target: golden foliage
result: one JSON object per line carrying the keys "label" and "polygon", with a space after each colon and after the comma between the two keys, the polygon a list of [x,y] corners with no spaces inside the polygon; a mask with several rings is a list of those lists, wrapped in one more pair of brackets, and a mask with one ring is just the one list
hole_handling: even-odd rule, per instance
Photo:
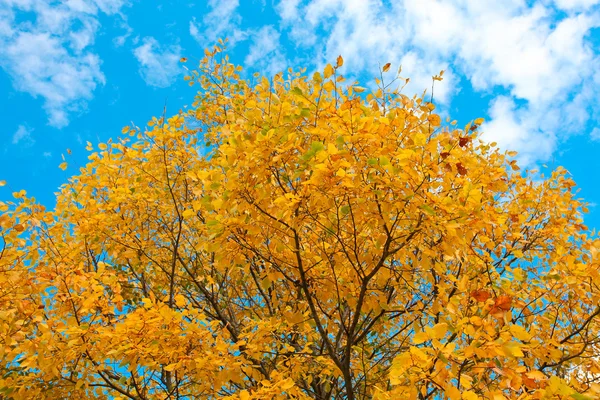
{"label": "golden foliage", "polygon": [[0,390],[2,398],[261,399],[438,399],[596,397],[600,390],[600,366],[597,358],[599,299],[598,251],[600,243],[589,238],[582,223],[583,205],[574,198],[573,183],[560,168],[547,179],[532,181],[509,157],[478,138],[479,120],[462,130],[444,127],[433,106],[420,98],[410,98],[380,80],[378,91],[358,97],[337,71],[344,63],[341,57],[311,79],[297,72],[248,82],[216,47],[186,79],[202,87],[190,112],[153,119],[145,130],[127,126],[120,140],[99,145],[85,168],[62,187],[55,210],[46,211],[20,191],[13,202],[1,203],[0,304]]}

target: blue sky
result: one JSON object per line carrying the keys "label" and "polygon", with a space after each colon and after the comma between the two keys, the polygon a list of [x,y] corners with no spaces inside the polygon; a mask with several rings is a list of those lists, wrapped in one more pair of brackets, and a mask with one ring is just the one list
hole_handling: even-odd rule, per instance
{"label": "blue sky", "polygon": [[[405,94],[421,93],[431,87],[431,76],[445,69],[444,81],[436,83],[435,99],[442,116],[449,115],[463,125],[474,118],[485,117],[484,136],[506,149],[518,150],[520,163],[530,169],[544,164],[551,168],[562,165],[574,176],[582,197],[592,205],[586,221],[590,228],[600,228],[600,49],[600,0],[417,0],[222,0],[194,1],[86,0],[0,0],[0,178],[9,184],[0,190],[0,199],[9,200],[11,191],[24,189],[48,207],[54,205],[54,191],[86,162],[85,141],[96,143],[119,135],[122,127],[132,122],[141,127],[154,115],[160,115],[166,103],[168,115],[191,103],[196,92],[183,81],[184,70],[178,58],[188,57],[188,67],[222,36],[230,39],[229,52],[232,60],[252,72],[271,74],[290,67],[306,67],[309,72],[335,60],[340,53],[345,59],[343,74],[368,86],[381,64],[402,65],[402,75],[412,79]],[[67,148],[72,150],[67,171],[58,169]]]}

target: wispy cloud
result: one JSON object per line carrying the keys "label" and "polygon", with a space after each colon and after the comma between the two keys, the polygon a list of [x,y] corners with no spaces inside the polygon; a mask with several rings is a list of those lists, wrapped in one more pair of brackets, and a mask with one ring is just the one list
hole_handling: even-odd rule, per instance
{"label": "wispy cloud", "polygon": [[269,75],[284,71],[286,65],[284,56],[281,50],[280,33],[272,26],[265,26],[251,34],[251,44],[247,55],[244,62],[246,66],[260,69],[264,74]]}
{"label": "wispy cloud", "polygon": [[172,84],[176,80],[177,76],[181,71],[179,64],[179,60],[181,56],[181,49],[177,45],[165,48],[160,45],[157,40],[152,37],[147,37],[142,40],[142,45],[134,49],[134,54],[139,63],[139,71],[145,82],[149,85],[159,87],[166,87]]}
{"label": "wispy cloud", "polygon": [[17,131],[13,134],[12,139],[12,144],[17,145],[29,146],[34,144],[35,140],[32,138],[31,134],[33,130],[24,125],[19,125]]}
{"label": "wispy cloud", "polygon": [[[133,29],[128,23],[125,16],[121,16],[120,20],[118,20],[116,24],[123,32],[121,35],[118,35],[113,38],[113,44],[117,47],[123,47],[127,40],[133,33]],[[138,41],[136,36],[134,39],[134,45]]]}
{"label": "wispy cloud", "polygon": [[[70,0],[63,2],[50,2],[39,0],[5,0],[0,3],[0,66],[11,76],[15,89],[43,98],[50,125],[61,128],[68,124],[70,114],[86,109],[86,101],[91,99],[97,86],[104,84],[105,78],[100,68],[101,60],[91,49],[100,26],[98,16],[99,12],[110,14],[118,12],[125,2],[121,0],[97,0],[90,2],[79,0]],[[32,14],[35,18],[19,18],[24,13]]]}
{"label": "wispy cloud", "polygon": [[6,68],[13,77],[15,87],[19,90],[30,93],[35,97],[40,96],[45,99],[45,108],[49,116],[50,125],[61,128],[67,125],[69,112],[82,110],[85,106],[85,100],[91,99],[94,90],[98,84],[104,84],[105,79],[100,69],[100,60],[98,56],[92,53],[81,54],[77,56],[71,55],[58,38],[46,33],[20,32],[5,49]]}
{"label": "wispy cloud", "polygon": [[242,18],[238,10],[239,4],[239,0],[208,0],[208,6],[210,10],[207,14],[203,16],[200,23],[195,17],[189,22],[189,31],[191,36],[203,47],[208,47],[215,43],[218,39],[223,39],[228,38],[230,46],[234,46],[236,42],[243,40],[247,37],[247,33],[240,28]]}

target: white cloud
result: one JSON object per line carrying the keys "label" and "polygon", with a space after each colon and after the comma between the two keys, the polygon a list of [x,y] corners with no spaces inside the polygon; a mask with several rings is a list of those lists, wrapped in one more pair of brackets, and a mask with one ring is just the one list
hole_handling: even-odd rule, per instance
{"label": "white cloud", "polygon": [[12,140],[12,144],[16,145],[20,143],[25,146],[31,146],[35,141],[31,136],[32,130],[24,125],[19,125],[17,131],[13,135]]}
{"label": "white cloud", "polygon": [[298,16],[298,5],[300,4],[300,0],[282,0],[276,7],[278,12],[282,19],[287,20],[295,20]]}
{"label": "white cloud", "polygon": [[[402,64],[402,75],[411,78],[409,85],[405,89],[406,94],[422,94],[423,90],[431,88],[432,76],[449,67],[445,59],[438,54],[426,54],[421,49],[408,47],[414,32],[410,28],[410,23],[406,19],[406,11],[398,2],[391,8],[379,0],[314,0],[302,5],[294,1],[288,1],[280,5],[277,9],[283,21],[282,26],[288,30],[289,37],[296,45],[310,51],[301,63],[314,62],[318,67],[334,62],[338,55],[342,55],[345,61],[343,73],[347,75],[357,75],[364,73],[368,76],[377,76],[379,67],[382,63],[391,62],[395,69]],[[452,71],[447,71],[444,81],[436,84],[436,100],[441,103],[447,103],[454,84]],[[324,30],[325,38],[321,37]],[[315,54],[310,54],[311,49]]]}
{"label": "white cloud", "polygon": [[[69,0],[62,2],[51,2],[40,0],[3,0],[0,4],[0,67],[10,75],[16,89],[43,99],[50,125],[60,128],[66,126],[72,113],[85,110],[87,101],[91,99],[97,86],[104,84],[105,78],[100,69],[101,60],[91,49],[100,26],[98,19],[98,12],[110,14],[118,12],[125,2],[121,0],[97,0],[93,1]],[[19,21],[16,16],[24,12],[32,13],[35,17]]]}
{"label": "white cloud", "polygon": [[[125,6],[129,4],[129,0],[92,0],[95,4],[103,13],[108,14],[113,14],[117,13]],[[81,0],[74,0],[78,2]]]}
{"label": "white cloud", "polygon": [[586,10],[598,4],[600,4],[600,0],[556,0],[555,3],[558,8],[568,11],[577,10]]}
{"label": "white cloud", "polygon": [[536,110],[526,109],[517,109],[511,97],[499,96],[492,102],[489,113],[491,120],[482,124],[483,138],[490,142],[497,142],[500,147],[506,149],[516,149],[519,153],[517,157],[521,165],[529,165],[538,160],[545,160],[549,158],[556,147],[556,139],[552,131],[546,131],[537,124],[537,118],[531,116],[536,114]]}
{"label": "white cloud", "polygon": [[244,62],[246,66],[253,67],[260,69],[265,75],[273,75],[279,72],[283,72],[286,68],[286,64],[285,59],[281,52],[280,35],[278,31],[271,26],[265,26],[250,35],[252,42]]}
{"label": "white cloud", "polygon": [[[281,21],[281,28],[292,42],[308,51],[305,61],[314,61],[317,66],[333,61],[339,53],[345,58],[345,74],[375,76],[379,63],[390,62],[395,66],[403,64],[402,76],[411,77],[411,83],[405,90],[406,94],[420,93],[431,86],[431,76],[445,68],[444,81],[435,87],[435,99],[443,106],[448,106],[457,90],[457,75],[463,75],[477,92],[485,94],[498,90],[508,95],[490,103],[488,113],[491,119],[484,127],[488,136],[507,148],[513,148],[521,152],[523,162],[535,162],[549,157],[560,141],[569,135],[581,132],[589,122],[599,124],[600,101],[593,95],[600,90],[600,79],[595,72],[600,66],[600,55],[594,54],[588,36],[593,28],[600,26],[600,13],[593,11],[599,0],[555,0],[553,5],[548,1],[531,3],[524,0],[508,0],[500,2],[483,2],[479,0],[432,0],[387,2],[383,0],[283,0],[277,8]],[[569,11],[560,14],[556,8]]]}
{"label": "white cloud", "polygon": [[191,36],[199,42],[203,40],[202,36],[196,23],[195,17],[189,24],[189,31]]}
{"label": "white cloud", "polygon": [[242,18],[238,11],[239,4],[239,0],[209,0],[208,3],[210,10],[202,19],[201,23],[197,22],[196,18],[191,19],[189,27],[190,34],[202,47],[207,48],[215,44],[218,39],[228,39],[230,47],[234,46],[236,42],[244,40],[248,34],[240,28]]}
{"label": "white cloud", "polygon": [[554,29],[550,29],[551,19],[547,17],[547,12],[540,7],[535,7],[527,14],[506,18],[498,18],[482,22],[477,35],[460,37],[461,47],[456,50],[458,57],[464,61],[464,72],[472,81],[476,89],[485,90],[498,85],[509,88],[513,96],[533,102],[540,102],[563,94],[566,89],[581,82],[582,75],[587,73],[586,62],[589,62],[590,54],[583,45],[583,36],[590,27],[591,19],[580,16],[568,18],[558,23]]}
{"label": "white cloud", "polygon": [[600,128],[596,127],[594,127],[590,134],[590,138],[594,141],[600,141]]}
{"label": "white cloud", "polygon": [[[128,38],[132,35],[133,29],[128,23],[124,16],[122,16],[121,20],[117,21],[117,25],[124,31],[122,35],[115,36],[113,39],[113,44],[117,47],[122,47],[125,43]],[[134,44],[137,44],[137,41],[134,40]]]}
{"label": "white cloud", "polygon": [[139,69],[141,76],[148,85],[159,87],[166,87],[170,85],[175,81],[177,76],[181,71],[179,64],[179,60],[181,56],[181,50],[179,46],[172,46],[169,48],[163,48],[153,37],[147,37],[142,40],[142,45],[134,49],[134,55],[140,64]]}
{"label": "white cloud", "polygon": [[104,84],[104,76],[100,70],[100,59],[93,53],[84,53],[77,56],[71,55],[58,38],[46,33],[19,32],[13,39],[11,43],[6,46],[2,57],[6,68],[13,77],[14,81],[13,85],[19,90],[30,93],[35,97],[40,96],[45,99],[45,108],[49,116],[49,124],[56,127],[65,127],[68,123],[68,111],[80,111],[86,105],[82,101],[91,99],[93,91],[98,84]]}

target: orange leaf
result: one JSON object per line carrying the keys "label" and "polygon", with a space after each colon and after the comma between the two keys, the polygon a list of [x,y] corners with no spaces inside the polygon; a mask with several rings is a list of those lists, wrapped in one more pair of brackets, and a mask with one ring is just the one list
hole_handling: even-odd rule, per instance
{"label": "orange leaf", "polygon": [[497,308],[503,311],[507,311],[511,309],[512,305],[512,299],[510,296],[502,295],[503,296],[498,296],[495,300],[494,304],[494,308]]}
{"label": "orange leaf", "polygon": [[484,302],[491,297],[491,293],[486,290],[480,289],[474,291],[470,294],[472,298],[479,302]]}
{"label": "orange leaf", "polygon": [[462,175],[466,175],[468,171],[467,170],[460,162],[456,164],[456,168],[457,168],[459,174]]}

